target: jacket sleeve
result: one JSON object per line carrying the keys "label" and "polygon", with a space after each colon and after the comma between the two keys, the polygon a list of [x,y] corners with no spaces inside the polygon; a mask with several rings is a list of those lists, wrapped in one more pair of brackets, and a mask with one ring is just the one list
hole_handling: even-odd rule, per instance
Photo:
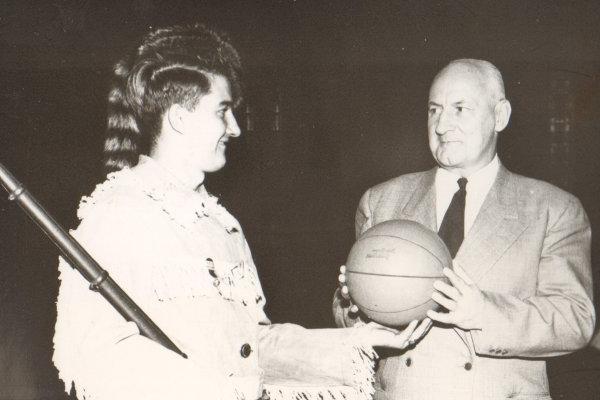
{"label": "jacket sleeve", "polygon": [[487,300],[484,312],[483,329],[471,331],[476,351],[481,355],[515,357],[544,357],[560,355],[577,350],[585,346],[591,338],[595,321],[595,315],[592,299],[592,280],[590,255],[591,233],[589,222],[581,205],[577,199],[571,197],[562,208],[557,208],[558,212],[550,217],[543,242],[538,269],[537,293],[527,298],[521,299],[509,294],[501,293],[485,292]]}
{"label": "jacket sleeve", "polygon": [[[54,339],[54,353],[53,360],[68,391],[74,381],[79,398],[102,399],[131,399],[135,398],[154,399],[176,398],[181,399],[236,399],[232,386],[219,372],[190,359],[186,359],[139,334],[137,326],[121,317],[100,294],[90,291],[84,278],[64,261],[60,261],[61,282],[57,304],[57,320]],[[158,233],[151,216],[133,207],[125,208],[108,207],[100,208],[84,219],[74,235],[103,268],[107,269],[115,281],[152,317],[143,304],[144,297],[138,289],[145,282],[144,267],[149,260],[160,256],[157,249],[164,249],[163,238],[167,235]],[[159,326],[176,343],[176,338],[169,334],[169,326]]]}
{"label": "jacket sleeve", "polygon": [[[355,328],[339,329],[308,329],[292,324],[261,325],[259,336],[259,364],[264,373],[265,384],[272,398],[314,399],[331,398],[328,394],[337,393],[333,398],[369,399],[373,392],[373,371],[375,355],[372,347],[361,344]],[[277,397],[277,393],[284,395]]]}
{"label": "jacket sleeve", "polygon": [[372,213],[371,208],[371,195],[372,189],[369,189],[364,193],[359,202],[355,216],[355,234],[357,239],[359,236],[373,225]]}

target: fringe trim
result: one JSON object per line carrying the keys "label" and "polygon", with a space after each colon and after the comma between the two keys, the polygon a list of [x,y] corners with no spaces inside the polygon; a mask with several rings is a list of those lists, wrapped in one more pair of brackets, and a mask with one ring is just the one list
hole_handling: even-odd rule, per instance
{"label": "fringe trim", "polygon": [[374,385],[374,377],[375,361],[377,358],[377,354],[372,347],[361,345],[359,346],[354,346],[354,353],[352,359],[352,367],[353,385],[356,390],[357,394],[356,398],[362,400],[368,400],[372,399],[375,392]]}
{"label": "fringe trim", "polygon": [[209,216],[215,218],[229,234],[240,232],[241,228],[237,220],[219,203],[219,199],[206,191],[204,187],[196,192],[180,186],[178,182],[151,159],[140,155],[140,161],[137,166],[132,168],[126,167],[121,170],[108,174],[106,180],[98,185],[89,196],[83,196],[80,202],[77,214],[79,219],[82,220],[91,213],[92,209],[97,205],[107,204],[116,191],[120,189],[125,189],[126,193],[133,194],[139,193],[150,199],[172,220],[184,228],[191,229],[198,220]]}
{"label": "fringe trim", "polygon": [[304,387],[271,385],[265,383],[264,387],[269,400],[371,400],[375,392],[374,385],[374,366],[377,355],[373,349],[369,346],[354,345],[352,351],[353,351],[352,364],[352,386]]}
{"label": "fringe trim", "polygon": [[306,388],[302,389],[298,388],[265,385],[265,389],[269,400],[358,400],[357,391],[353,388],[348,386],[326,387],[322,387]]}
{"label": "fringe trim", "polygon": [[120,171],[109,173],[106,180],[96,186],[92,193],[88,196],[83,196],[80,201],[77,213],[79,220],[83,220],[88,216],[95,205],[104,203],[111,195],[118,182],[125,179],[131,179],[132,176],[131,171],[127,166]]}

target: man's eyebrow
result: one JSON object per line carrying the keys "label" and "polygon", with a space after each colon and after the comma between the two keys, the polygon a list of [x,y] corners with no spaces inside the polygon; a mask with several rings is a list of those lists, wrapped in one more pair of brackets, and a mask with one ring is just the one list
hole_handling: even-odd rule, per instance
{"label": "man's eyebrow", "polygon": [[430,101],[429,101],[428,104],[428,106],[436,106],[440,107],[442,105],[437,103],[436,102]]}
{"label": "man's eyebrow", "polygon": [[233,107],[233,101],[229,100],[224,100],[219,103],[220,106],[225,106],[231,108]]}

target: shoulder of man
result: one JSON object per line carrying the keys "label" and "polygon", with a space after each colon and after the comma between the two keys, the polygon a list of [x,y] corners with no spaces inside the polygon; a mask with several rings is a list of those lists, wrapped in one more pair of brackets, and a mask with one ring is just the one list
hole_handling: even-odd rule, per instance
{"label": "shoulder of man", "polygon": [[509,172],[515,184],[519,203],[533,207],[537,209],[544,209],[561,211],[569,207],[582,208],[580,201],[576,196],[569,192],[543,180],[523,176],[515,173]]}
{"label": "shoulder of man", "polygon": [[509,171],[509,172],[515,181],[520,194],[530,197],[537,198],[541,197],[545,198],[550,196],[551,197],[559,202],[570,201],[577,200],[576,196],[563,189],[548,182],[539,179],[528,177]]}
{"label": "shoulder of man", "polygon": [[374,186],[369,189],[371,196],[384,196],[391,194],[409,193],[415,191],[413,190],[423,184],[427,179],[435,175],[435,168],[429,170],[406,174],[395,177]]}

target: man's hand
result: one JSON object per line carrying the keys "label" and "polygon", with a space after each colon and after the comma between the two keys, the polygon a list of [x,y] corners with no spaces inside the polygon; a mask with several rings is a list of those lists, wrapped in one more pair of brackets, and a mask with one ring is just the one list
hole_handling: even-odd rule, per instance
{"label": "man's hand", "polygon": [[[421,339],[428,332],[432,325],[432,322],[430,318],[426,318],[417,326],[418,321],[413,321],[406,327],[401,335],[408,334],[406,346],[400,347],[398,345],[399,338],[390,338],[396,345],[386,347],[404,348],[407,346],[411,346]],[[348,311],[350,315],[358,316],[359,307],[353,303],[349,294],[348,288],[346,285],[346,268],[343,264],[340,268],[340,273],[338,278],[341,296],[350,303],[350,307]],[[371,322],[366,325],[376,326],[380,329],[398,333],[395,329],[385,327],[374,322]],[[377,345],[381,347],[385,345]]]}
{"label": "man's hand", "polygon": [[456,326],[463,329],[468,330],[481,329],[484,306],[488,300],[484,292],[478,288],[462,268],[457,263],[453,263],[453,270],[448,268],[444,268],[443,272],[449,279],[453,286],[439,280],[434,283],[434,287],[437,291],[432,294],[432,299],[449,311],[446,313],[433,311],[431,310],[427,312],[428,317],[435,321]]}
{"label": "man's hand", "polygon": [[350,303],[350,306],[348,312],[351,315],[357,316],[359,311],[358,307],[353,303],[349,294],[348,286],[347,288],[346,283],[346,266],[342,265],[340,268],[340,273],[338,277],[339,287],[340,285],[340,293],[342,297]]}

